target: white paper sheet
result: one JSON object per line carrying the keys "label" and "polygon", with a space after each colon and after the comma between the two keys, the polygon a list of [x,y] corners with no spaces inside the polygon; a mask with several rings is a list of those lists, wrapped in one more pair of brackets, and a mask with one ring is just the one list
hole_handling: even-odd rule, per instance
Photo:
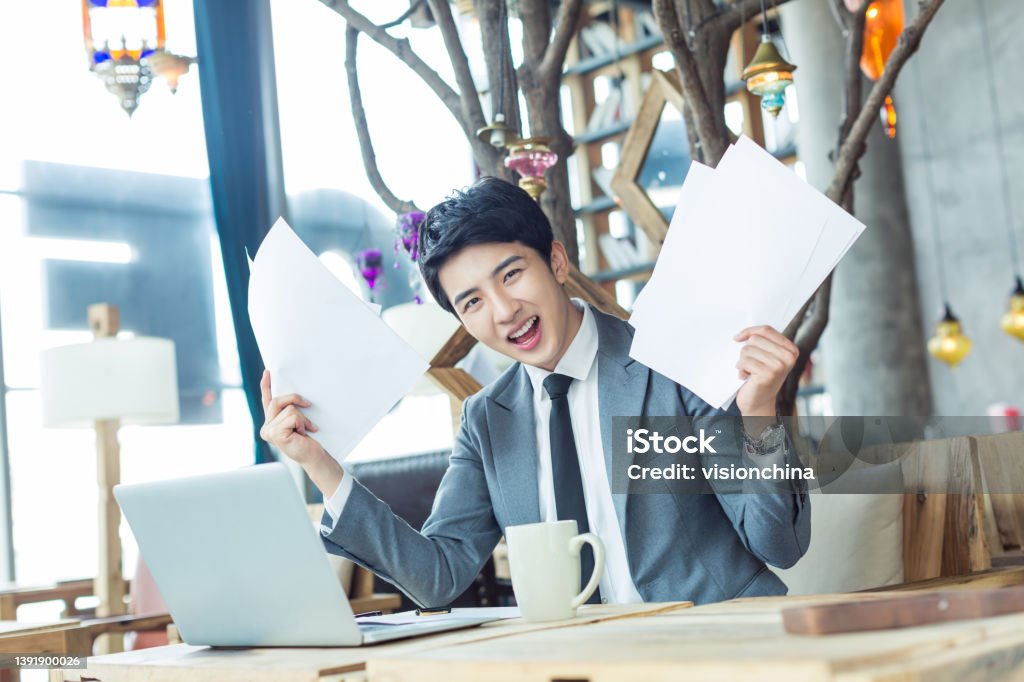
{"label": "white paper sheet", "polygon": [[249,317],[265,366],[270,370],[274,395],[297,392],[313,404],[302,410],[321,430],[311,435],[340,463],[375,424],[409,391],[429,365],[379,318],[378,313],[347,288],[313,254],[282,218],[278,220],[268,233],[250,265],[249,296]]}
{"label": "white paper sheet", "polygon": [[499,620],[519,618],[521,614],[518,607],[480,607],[476,608],[453,608],[450,613],[421,616],[417,616],[415,610],[377,616],[358,617],[358,623],[387,624],[393,625],[414,624],[421,624],[426,621],[434,623],[439,622],[460,622],[467,619],[486,618],[493,618]]}
{"label": "white paper sheet", "polygon": [[765,323],[782,331],[858,237],[864,226],[810,186],[748,138],[742,137],[723,157],[716,170],[695,163],[691,166],[653,274],[635,303],[630,322],[636,329],[630,356],[690,389],[711,405],[728,408],[742,384],[735,367],[742,345],[732,340],[743,327]]}

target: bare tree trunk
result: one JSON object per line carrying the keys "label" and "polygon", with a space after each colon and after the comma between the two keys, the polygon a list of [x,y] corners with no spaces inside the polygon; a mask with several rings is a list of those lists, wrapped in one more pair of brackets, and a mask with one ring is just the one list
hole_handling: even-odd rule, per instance
{"label": "bare tree trunk", "polygon": [[[732,34],[757,13],[761,0],[737,0],[721,7],[713,0],[652,0],[652,8],[674,58],[686,100],[685,114],[692,158],[717,166],[731,139],[724,120],[725,86],[724,70]],[[559,93],[562,67],[569,42],[577,30],[582,0],[562,0],[553,21],[549,0],[519,0],[517,6],[523,25],[524,62],[515,78],[506,71],[509,88],[502,104],[510,126],[521,120],[514,82],[525,95],[531,134],[548,136],[560,161],[546,173],[548,188],[540,202],[554,228],[556,237],[564,242],[574,263],[578,262],[575,222],[569,199],[569,184],[566,160],[574,145],[562,124]],[[831,0],[847,26],[848,42],[845,90],[846,114],[835,149],[835,175],[825,195],[847,208],[852,208],[852,185],[857,175],[857,162],[864,152],[867,135],[878,111],[907,60],[917,51],[922,35],[944,0],[918,0],[919,13],[905,29],[881,76],[860,108],[860,73],[856,66],[862,38],[864,8],[855,16],[845,11],[840,0]],[[479,167],[485,172],[509,178],[500,153],[476,137],[475,130],[486,123],[448,3],[444,0],[429,0],[453,66],[458,93],[412,50],[407,40],[397,39],[353,9],[346,0],[320,0],[346,18],[351,28],[365,33],[406,63],[433,91],[460,124]],[[827,324],[831,281],[829,277],[785,332],[801,348],[801,357],[780,398],[789,413],[795,400],[797,379]],[[479,2],[483,47],[492,89],[504,64],[511,64],[503,41],[494,39],[508,33],[501,25],[496,2]],[[368,133],[360,138],[368,174],[376,170]],[[377,174],[374,186],[390,206],[401,206]],[[775,8],[789,0],[773,0]]]}
{"label": "bare tree trunk", "polygon": [[547,37],[552,29],[548,0],[520,0],[519,9],[523,27],[524,60],[519,70],[518,76],[527,104],[531,136],[542,135],[551,138],[550,148],[558,155],[558,162],[546,173],[547,189],[541,197],[541,205],[552,224],[555,238],[563,242],[572,263],[578,266],[578,248],[575,219],[570,201],[567,158],[573,152],[574,142],[563,126],[560,99],[562,68],[569,41],[576,31],[582,2],[562,2],[554,24],[555,35],[549,44]]}
{"label": "bare tree trunk", "polygon": [[[541,205],[552,224],[556,238],[564,242],[572,262],[579,263],[575,221],[570,203],[567,158],[573,151],[573,140],[563,127],[560,106],[561,73],[569,43],[576,31],[583,0],[563,0],[553,21],[547,0],[520,0],[518,8],[523,24],[524,61],[518,75],[514,72],[507,37],[507,23],[501,27],[502,7],[499,2],[477,2],[485,60],[493,99],[504,66],[506,87],[502,103],[507,125],[521,134],[518,87],[526,98],[531,134],[551,137],[551,149],[559,155],[558,163],[545,174],[548,188],[542,196]],[[350,28],[363,33],[390,51],[424,81],[460,123],[478,166],[483,173],[511,180],[515,174],[505,168],[503,152],[478,139],[475,131],[487,124],[450,6],[446,0],[428,0],[452,64],[458,92],[447,83],[413,51],[408,41],[391,36],[385,28],[375,25],[344,0],[321,0],[346,19]],[[367,173],[378,180],[370,183],[390,207],[400,203],[387,188],[376,169],[369,135],[360,131]]]}

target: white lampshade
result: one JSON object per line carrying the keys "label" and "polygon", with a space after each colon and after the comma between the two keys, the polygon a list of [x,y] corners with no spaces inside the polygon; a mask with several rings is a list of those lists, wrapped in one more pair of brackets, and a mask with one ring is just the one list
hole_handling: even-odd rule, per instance
{"label": "white lampshade", "polygon": [[[386,308],[381,315],[383,321],[414,349],[428,363],[461,325],[458,320],[435,303],[427,302],[420,304],[409,302]],[[440,392],[439,388],[424,375],[411,390],[411,395],[428,395]]]}
{"label": "white lampshade", "polygon": [[459,320],[435,303],[421,303],[409,302],[389,307],[382,312],[382,320],[414,349],[425,361],[430,361],[460,326]]}
{"label": "white lampshade", "polygon": [[[431,301],[421,304],[410,302],[388,308],[381,313],[383,321],[416,350],[423,359],[429,362],[461,325],[458,319]],[[513,363],[512,359],[478,343],[467,356],[457,364],[482,384],[487,384]],[[438,393],[441,389],[425,376],[411,390],[412,395],[424,395]]]}
{"label": "white lampshade", "polygon": [[43,420],[44,426],[76,427],[91,426],[94,421],[104,419],[120,419],[127,424],[177,423],[179,416],[175,348],[172,340],[149,337],[138,337],[133,339],[102,338],[91,342],[51,348],[41,354],[41,381]]}

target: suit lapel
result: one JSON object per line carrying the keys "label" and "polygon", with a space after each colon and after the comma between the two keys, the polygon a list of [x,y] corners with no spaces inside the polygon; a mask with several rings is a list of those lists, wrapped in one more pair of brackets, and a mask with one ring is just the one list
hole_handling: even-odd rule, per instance
{"label": "suit lapel", "polygon": [[486,411],[494,463],[502,496],[508,515],[508,526],[540,522],[535,424],[532,395],[533,391],[527,373],[520,365],[505,385],[487,400]]}
{"label": "suit lapel", "polygon": [[[597,322],[599,338],[598,372],[599,412],[602,444],[609,484],[613,482],[613,418],[617,416],[641,416],[648,385],[649,369],[628,356],[632,336],[626,323],[592,308]],[[613,492],[612,497],[619,524],[628,553],[626,514],[628,494]]]}

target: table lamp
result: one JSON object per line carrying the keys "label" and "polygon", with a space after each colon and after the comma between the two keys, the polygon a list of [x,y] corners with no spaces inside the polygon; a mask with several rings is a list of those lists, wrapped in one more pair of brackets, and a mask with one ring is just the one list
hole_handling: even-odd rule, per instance
{"label": "table lamp", "polygon": [[44,350],[41,360],[41,388],[43,423],[45,427],[78,427],[93,425],[96,431],[99,522],[99,562],[94,589],[99,601],[97,617],[119,615],[125,612],[125,588],[121,565],[121,545],[119,535],[120,511],[111,491],[120,479],[118,431],[121,424],[152,424],[177,422],[179,417],[175,348],[172,340],[147,337],[116,339],[120,314],[115,306],[100,303],[88,307],[88,318],[94,341]]}

